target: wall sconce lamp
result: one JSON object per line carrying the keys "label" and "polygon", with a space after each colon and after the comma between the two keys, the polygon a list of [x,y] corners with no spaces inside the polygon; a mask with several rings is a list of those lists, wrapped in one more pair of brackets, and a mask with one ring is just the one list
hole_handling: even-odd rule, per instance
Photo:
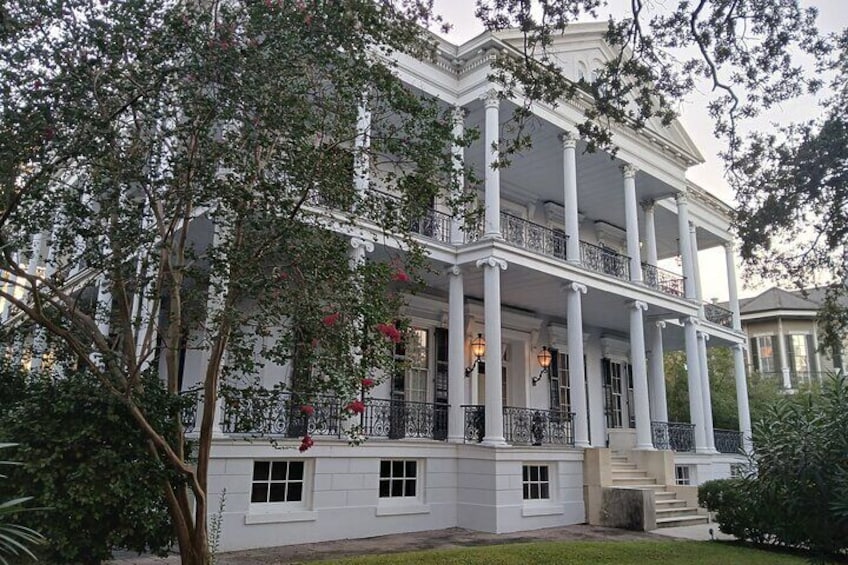
{"label": "wall sconce lamp", "polygon": [[537,357],[538,362],[541,367],[541,370],[538,376],[532,378],[532,383],[535,387],[546,373],[550,378],[550,366],[552,362],[552,355],[547,346],[543,346]]}
{"label": "wall sconce lamp", "polygon": [[478,333],[476,338],[471,341],[471,352],[474,357],[474,361],[471,366],[465,369],[465,377],[470,377],[471,373],[479,363],[485,354],[486,348],[486,343],[481,333]]}

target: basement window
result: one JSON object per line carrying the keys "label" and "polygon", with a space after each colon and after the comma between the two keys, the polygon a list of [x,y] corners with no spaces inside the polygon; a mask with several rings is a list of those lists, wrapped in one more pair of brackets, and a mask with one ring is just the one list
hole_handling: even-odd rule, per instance
{"label": "basement window", "polygon": [[686,465],[675,465],[675,476],[676,484],[686,486],[691,484],[690,470],[690,466]]}
{"label": "basement window", "polygon": [[523,496],[524,501],[541,500],[550,500],[550,474],[548,465],[522,465],[522,472]]}

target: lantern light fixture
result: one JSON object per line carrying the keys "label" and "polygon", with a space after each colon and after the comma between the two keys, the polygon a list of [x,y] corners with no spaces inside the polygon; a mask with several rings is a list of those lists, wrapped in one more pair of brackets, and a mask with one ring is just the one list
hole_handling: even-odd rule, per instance
{"label": "lantern light fixture", "polygon": [[552,354],[550,349],[546,346],[542,346],[541,350],[537,356],[537,360],[541,368],[540,374],[531,380],[534,387],[546,374],[550,377],[550,368],[552,361]]}
{"label": "lantern light fixture", "polygon": [[474,369],[476,368],[483,357],[484,357],[486,349],[486,342],[481,333],[478,333],[476,338],[472,339],[471,344],[471,352],[474,357],[474,361],[471,366],[465,369],[465,376],[469,377]]}

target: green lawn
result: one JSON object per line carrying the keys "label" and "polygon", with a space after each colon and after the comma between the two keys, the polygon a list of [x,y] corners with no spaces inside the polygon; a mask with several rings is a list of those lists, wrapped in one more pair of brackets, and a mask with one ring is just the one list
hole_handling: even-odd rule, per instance
{"label": "green lawn", "polygon": [[597,542],[542,542],[498,545],[478,547],[376,555],[321,562],[325,563],[402,565],[407,564],[475,564],[488,565],[511,564],[581,564],[588,563],[631,564],[732,565],[736,564],[757,565],[803,564],[808,561],[798,557],[768,551],[753,549],[723,542],[670,540],[666,541]]}

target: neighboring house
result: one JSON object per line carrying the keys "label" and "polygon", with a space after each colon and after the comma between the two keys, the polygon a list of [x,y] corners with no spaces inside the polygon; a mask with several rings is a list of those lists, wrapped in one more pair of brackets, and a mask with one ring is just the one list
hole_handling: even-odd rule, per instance
{"label": "neighboring house", "polygon": [[[611,523],[601,504],[607,489],[627,487],[618,494],[627,499],[640,486],[655,494],[639,496],[636,505],[647,504],[645,529],[703,519],[692,514],[692,490],[678,487],[730,475],[750,434],[744,359],[745,336],[740,329],[729,206],[686,179],[686,170],[704,159],[678,121],[665,128],[655,121],[639,132],[615,126],[616,155],[587,153],[575,127],[582,119],[583,101],[562,102],[557,108],[534,104],[533,147],[500,171],[491,172],[492,146],[519,100],[501,100],[488,78],[496,52],[518,53],[519,33],[485,33],[458,47],[442,40],[436,62],[401,59],[400,77],[456,110],[456,128],[479,128],[481,138],[461,154],[485,181],[475,193],[485,212],[483,227],[465,226],[440,203],[412,229],[428,250],[432,275],[424,292],[409,298],[406,314],[412,320],[414,337],[395,352],[409,367],[374,388],[360,421],[370,439],[361,447],[348,446],[338,398],[315,402],[315,414],[305,422],[287,393],[268,394],[250,418],[244,418],[245,403],[219,406],[209,483],[211,501],[226,494],[219,549],[227,550],[453,527],[500,533],[587,522]],[[733,347],[741,430],[713,430],[706,347]],[[602,40],[607,23],[570,25],[566,34],[553,40],[564,74],[575,81],[596,69],[615,52]],[[663,352],[686,350],[691,423],[668,423]],[[723,246],[727,254],[730,309],[702,303],[698,251]],[[352,259],[364,260],[387,241],[361,220],[349,247]],[[204,351],[188,350],[184,357],[184,388],[189,391],[204,372]],[[265,366],[260,375],[266,387],[289,379],[290,367]],[[363,191],[383,199],[375,163]],[[316,439],[314,447],[301,455],[295,448],[306,430]],[[271,434],[285,450],[257,438]],[[682,274],[660,267],[681,262]]]}
{"label": "neighboring house", "polygon": [[844,362],[841,351],[820,352],[817,322],[818,311],[824,299],[824,289],[810,289],[803,293],[799,291],[791,292],[774,287],[752,298],[739,299],[742,328],[749,340],[748,363],[750,370],[780,379],[785,389],[797,389],[799,385],[812,382],[819,382],[826,373],[844,371]]}

